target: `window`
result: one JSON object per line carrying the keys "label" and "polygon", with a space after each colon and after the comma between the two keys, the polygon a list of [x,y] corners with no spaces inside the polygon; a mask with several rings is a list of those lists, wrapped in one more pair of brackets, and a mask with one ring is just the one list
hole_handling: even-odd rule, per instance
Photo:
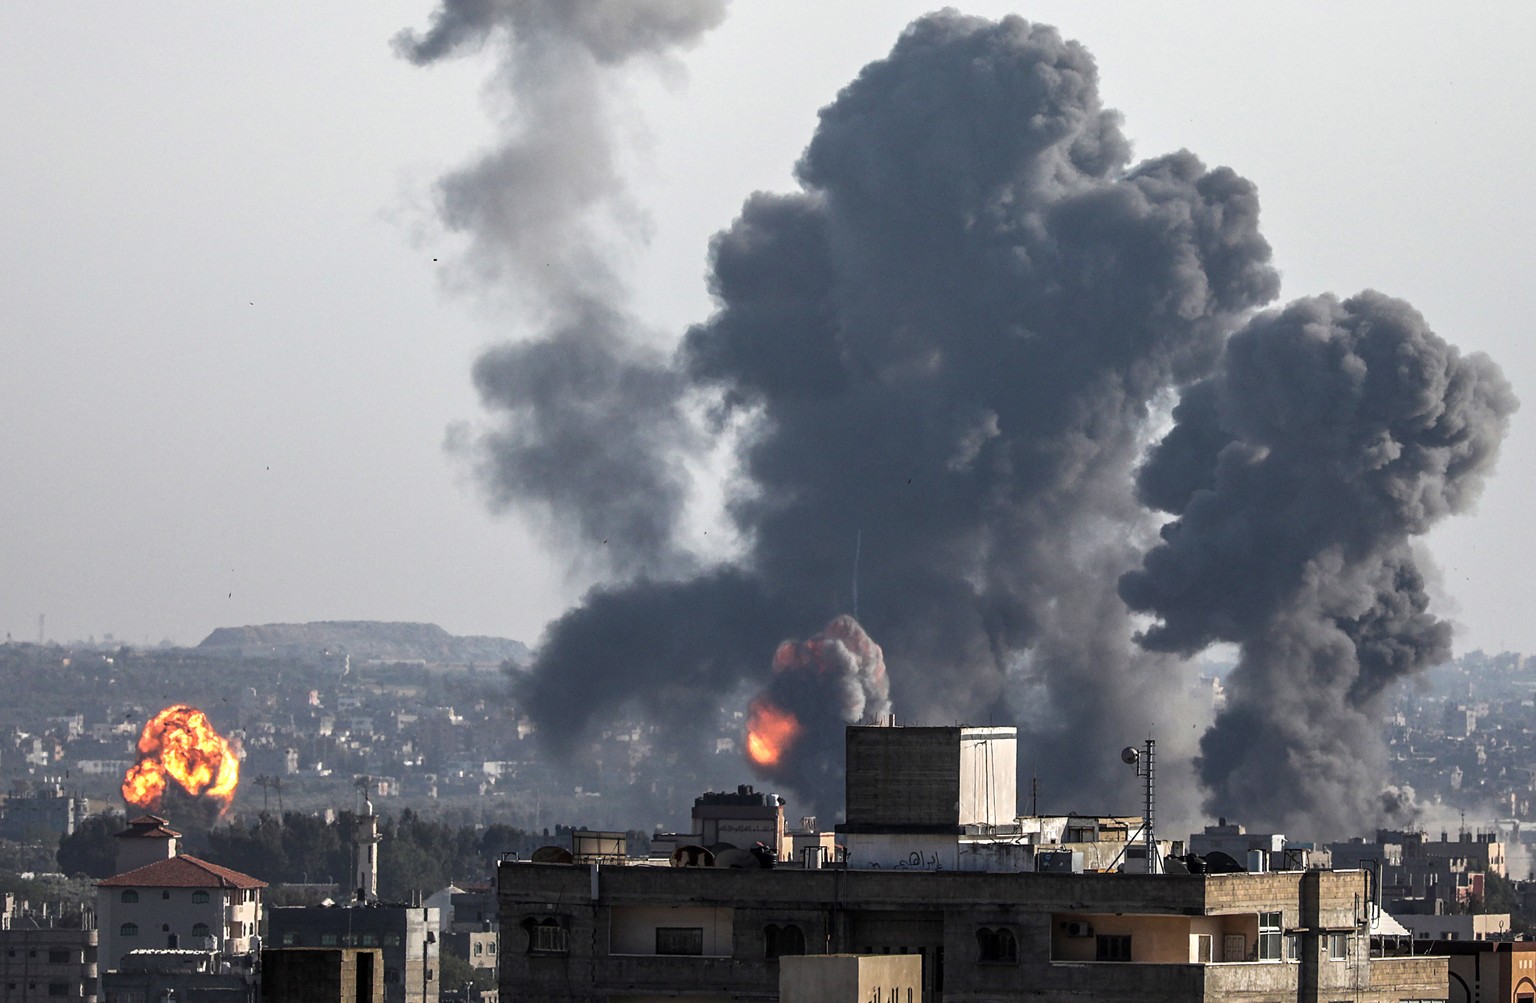
{"label": "window", "polygon": [[396,947],[401,945],[401,938],[400,934],[388,933],[383,936],[383,945],[387,947]]}
{"label": "window", "polygon": [[400,984],[402,980],[402,974],[400,970],[395,968],[386,968],[384,972],[384,978],[383,980],[386,985],[393,985]]}
{"label": "window", "polygon": [[191,900],[193,904],[206,904],[209,900],[209,893],[205,890],[197,890],[192,893]]}
{"label": "window", "polygon": [[976,932],[978,947],[978,961],[983,962],[1016,964],[1018,959],[1017,954],[1017,941],[1012,931],[1007,928],[989,928],[983,927]]}
{"label": "window", "polygon": [[475,956],[481,956],[483,953],[483,946],[481,942],[475,941],[472,946],[472,954]]}
{"label": "window", "polygon": [[378,946],[378,935],[373,933],[365,933],[361,935],[361,945],[367,947],[371,947]]}
{"label": "window", "polygon": [[681,928],[677,927],[657,927],[655,933],[656,955],[703,955],[702,927]]}
{"label": "window", "polygon": [[528,952],[533,953],[556,953],[563,954],[568,952],[568,931],[553,917],[547,916],[542,918],[528,917],[520,924],[528,934]]}
{"label": "window", "polygon": [[1096,940],[1096,951],[1095,960],[1103,962],[1131,962],[1131,935],[1097,935]]}
{"label": "window", "polygon": [[127,937],[133,937],[137,936],[139,931],[137,924],[129,922],[121,925],[120,930],[120,936]]}
{"label": "window", "polygon": [[208,924],[199,922],[193,925],[191,932],[193,937],[201,937],[205,938],[210,936],[210,929]]}
{"label": "window", "polygon": [[300,941],[297,933],[292,931],[286,931],[282,935],[281,940],[282,946],[298,946]]}
{"label": "window", "polygon": [[1345,933],[1330,933],[1328,939],[1329,961],[1342,961],[1347,959],[1349,935]]}
{"label": "window", "polygon": [[47,991],[47,995],[51,997],[68,997],[70,987],[68,983],[58,982],[48,984]]}
{"label": "window", "polygon": [[1299,961],[1300,957],[1300,945],[1301,939],[1299,935],[1292,934],[1286,936],[1287,952],[1287,959],[1290,961]]}
{"label": "window", "polygon": [[169,890],[162,890],[162,900],[169,900],[171,896]]}
{"label": "window", "polygon": [[333,947],[338,945],[338,935],[335,933],[322,933],[320,940],[321,946],[329,946]]}
{"label": "window", "polygon": [[1282,959],[1282,941],[1281,922],[1282,914],[1278,912],[1266,912],[1259,915],[1258,961],[1277,961]]}
{"label": "window", "polygon": [[70,952],[66,949],[50,949],[48,953],[48,962],[51,964],[62,964],[69,963],[70,959]]}
{"label": "window", "polygon": [[125,889],[120,896],[120,901],[124,903],[137,903],[139,900],[139,893],[133,889]]}
{"label": "window", "polygon": [[764,930],[765,957],[770,959],[786,956],[796,956],[805,954],[805,938],[802,930],[796,924],[769,924]]}

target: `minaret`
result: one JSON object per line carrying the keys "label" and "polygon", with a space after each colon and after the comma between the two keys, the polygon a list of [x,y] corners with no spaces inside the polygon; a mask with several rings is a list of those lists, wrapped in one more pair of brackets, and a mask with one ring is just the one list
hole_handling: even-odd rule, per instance
{"label": "minaret", "polygon": [[365,791],[363,801],[363,814],[358,818],[354,838],[356,850],[357,870],[356,897],[359,902],[377,902],[378,866],[378,845],[381,839],[378,829],[378,818]]}

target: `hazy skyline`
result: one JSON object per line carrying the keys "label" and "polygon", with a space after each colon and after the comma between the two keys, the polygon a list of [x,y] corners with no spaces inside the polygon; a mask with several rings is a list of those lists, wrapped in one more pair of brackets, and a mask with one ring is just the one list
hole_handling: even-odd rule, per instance
{"label": "hazy skyline", "polygon": [[[395,56],[388,42],[401,28],[423,28],[433,4],[393,2],[343,13],[287,4],[212,8],[187,5],[15,6],[1,11],[0,114],[12,152],[0,164],[9,236],[4,252],[6,491],[0,506],[0,629],[33,640],[42,613],[52,639],[113,632],[123,640],[195,642],[219,625],[324,619],[431,620],[456,633],[504,634],[529,642],[582,591],[584,569],[567,569],[514,514],[492,515],[464,464],[442,448],[448,426],[480,417],[469,370],[483,346],[530,330],[509,303],[456,289],[446,266],[459,246],[432,219],[430,185],[486,143],[488,56],[420,70]],[[1122,111],[1138,158],[1186,147],[1256,183],[1283,297],[1373,288],[1411,300],[1438,334],[1467,351],[1488,351],[1527,400],[1536,357],[1523,336],[1536,311],[1524,286],[1536,142],[1514,126],[1536,76],[1521,50],[1536,16],[1510,3],[1447,16],[1444,8],[1377,5],[1241,14],[1210,4],[1096,5],[982,3],[963,9],[1053,23],[1097,57],[1105,103]],[[633,74],[634,137],[621,162],[650,243],[615,247],[616,266],[662,346],[712,310],[703,283],[707,243],[755,188],[783,192],[821,108],[927,4],[905,3],[737,3],[676,70]],[[1517,597],[1534,548],[1518,519],[1536,448],[1530,412],[1518,414],[1477,514],[1449,521],[1432,535],[1438,611],[1460,624],[1455,648],[1536,649]]]}

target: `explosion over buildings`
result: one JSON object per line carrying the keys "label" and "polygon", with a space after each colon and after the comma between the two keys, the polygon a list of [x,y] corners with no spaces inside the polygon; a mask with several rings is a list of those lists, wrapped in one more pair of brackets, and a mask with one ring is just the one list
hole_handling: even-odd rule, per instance
{"label": "explosion over buildings", "polygon": [[[542,334],[489,350],[474,371],[489,423],[457,440],[475,457],[495,503],[532,509],[578,561],[601,560],[608,576],[548,629],[516,697],[555,748],[572,749],[594,721],[636,707],[683,743],[722,702],[762,678],[765,654],[853,606],[829,584],[847,580],[853,540],[862,538],[860,621],[879,642],[882,690],[861,689],[863,715],[894,701],[911,721],[1020,719],[1022,752],[1048,790],[1074,789],[1087,799],[1124,794],[1123,768],[1113,754],[1130,737],[1157,732],[1167,781],[1193,762],[1208,716],[1190,696],[1188,655],[1219,639],[1243,647],[1232,703],[1198,750],[1210,802],[1262,824],[1370,802],[1381,788],[1370,727],[1340,746],[1331,729],[1367,714],[1373,694],[1444,650],[1444,627],[1431,617],[1409,538],[1472,501],[1515,403],[1491,361],[1458,356],[1403,305],[1373,293],[1259,313],[1280,292],[1252,183],[1185,150],[1134,161],[1118,115],[1101,104],[1093,58],[1048,26],[940,12],[917,20],[827,106],[797,168],[798,192],[753,194],[709,249],[715,314],[687,331],[670,357],[657,354],[624,309],[621,285],[578,238],[595,207],[625,202],[612,173],[611,111],[597,95],[638,49],[616,50],[596,5],[584,21],[532,16],[542,5],[447,5],[410,55],[424,61],[474,41],[501,40],[509,100],[528,111],[496,156],[448,176],[438,192],[445,222],[470,234],[469,271],[541,300]],[[795,646],[794,671],[777,670],[751,708],[746,752],[812,809],[837,803],[839,757],[784,752],[825,748],[853,706],[826,681],[875,678],[823,672]],[[734,462],[724,511],[743,547],[726,561],[695,554],[685,529],[698,457],[722,449]],[[719,21],[718,4],[654,1],[640,7],[671,29],[642,36],[661,57]],[[522,269],[530,231],[492,206],[540,206],[556,234],[551,268]],[[542,194],[571,180],[546,149],[557,138],[585,148],[602,180],[561,202]],[[587,117],[546,136],[535,127],[556,95]],[[1256,784],[1240,764],[1278,755],[1296,778]],[[1241,526],[1263,527],[1224,560],[1210,560]],[[1234,759],[1228,736],[1253,735],[1254,752]],[[1146,454],[1173,399],[1175,427]],[[1175,803],[1179,782],[1165,784],[1165,812],[1196,809]],[[840,617],[811,646],[845,630],[864,630]],[[1158,547],[1156,509],[1175,515]]]}
{"label": "explosion over buildings", "polygon": [[841,759],[844,725],[885,717],[890,711],[889,688],[881,649],[852,617],[845,615],[835,618],[823,631],[803,642],[785,641],[779,645],[773,659],[773,675],[767,689],[750,702],[745,745],[748,759],[759,774],[788,784],[795,790],[817,790],[838,779],[833,765]]}
{"label": "explosion over buildings", "polygon": [[151,811],[159,810],[171,781],[191,796],[208,798],[221,802],[225,811],[232,802],[238,786],[239,772],[239,755],[228,741],[216,731],[203,712],[191,706],[178,704],[163,709],[145,724],[137,744],[139,760],[125,775],[121,790],[126,802]]}

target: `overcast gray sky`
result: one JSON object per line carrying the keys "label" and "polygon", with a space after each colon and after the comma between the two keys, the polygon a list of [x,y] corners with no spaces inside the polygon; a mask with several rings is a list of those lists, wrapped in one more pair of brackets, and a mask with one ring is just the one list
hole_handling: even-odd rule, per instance
{"label": "overcast gray sky", "polygon": [[[0,5],[0,219],[0,443],[0,630],[34,640],[43,613],[48,637],[195,642],[218,625],[344,618],[435,621],[453,632],[502,634],[530,641],[585,585],[513,515],[491,515],[466,469],[442,448],[448,426],[480,415],[468,372],[481,348],[531,330],[495,296],[453,290],[448,265],[458,247],[432,220],[431,182],[489,142],[488,56],[417,69],[392,55],[388,40],[401,28],[424,28],[434,5],[424,0],[329,4],[53,3]],[[963,9],[1053,23],[1096,55],[1105,102],[1121,110],[1139,158],[1183,147],[1256,181],[1286,297],[1373,287],[1411,301],[1450,342],[1494,356],[1525,400],[1477,515],[1449,521],[1429,542],[1443,573],[1441,611],[1460,623],[1457,647],[1536,651],[1536,623],[1523,602],[1536,548],[1523,514],[1536,472],[1535,254],[1536,140],[1525,122],[1536,73],[1527,51],[1536,23],[1531,5],[1118,3],[987,3]],[[650,238],[620,262],[640,314],[664,337],[707,315],[705,246],[754,189],[785,190],[820,106],[930,5],[900,0],[734,0],[728,19],[670,73],[638,72],[629,82],[638,117],[624,162]]]}

